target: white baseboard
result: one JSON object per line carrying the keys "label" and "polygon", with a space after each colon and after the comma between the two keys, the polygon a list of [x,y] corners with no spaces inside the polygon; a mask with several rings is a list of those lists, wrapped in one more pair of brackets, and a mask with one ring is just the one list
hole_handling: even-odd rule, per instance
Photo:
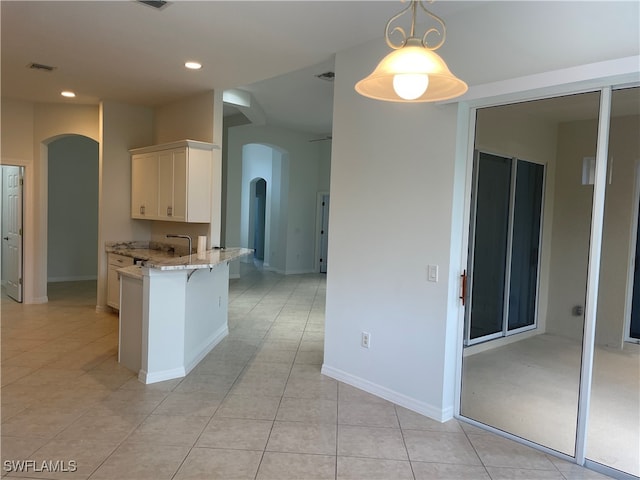
{"label": "white baseboard", "polygon": [[96,312],[99,313],[104,313],[117,312],[117,310],[113,309],[113,308],[106,305],[96,305]]}
{"label": "white baseboard", "polygon": [[185,365],[181,367],[166,370],[158,371],[150,373],[142,369],[139,371],[138,378],[142,383],[149,384],[179,378],[185,377],[214,347],[228,335],[228,326],[226,324],[211,336],[197,349],[199,353],[189,362]]}
{"label": "white baseboard", "polygon": [[149,384],[184,377],[186,374],[184,367],[150,373],[140,369],[138,376],[139,381],[145,384]]}
{"label": "white baseboard", "polygon": [[50,283],[68,282],[75,281],[80,281],[97,280],[97,275],[86,275],[84,276],[72,276],[56,277],[52,277],[48,278],[47,282]]}
{"label": "white baseboard", "polygon": [[453,406],[443,409],[434,406],[399,393],[382,386],[327,365],[324,363],[320,372],[325,375],[374,395],[389,401],[420,414],[440,422],[444,422],[453,418]]}
{"label": "white baseboard", "polygon": [[307,268],[307,269],[287,270],[285,273],[285,275],[307,274],[312,273],[316,273],[313,269]]}
{"label": "white baseboard", "polygon": [[24,299],[24,303],[27,304],[43,304],[48,303],[48,296],[43,296],[41,297],[34,297],[26,299]]}
{"label": "white baseboard", "polygon": [[196,350],[198,352],[192,360],[185,365],[185,375],[189,373],[194,368],[206,357],[216,345],[222,341],[229,334],[228,326],[226,323],[222,327],[200,345]]}

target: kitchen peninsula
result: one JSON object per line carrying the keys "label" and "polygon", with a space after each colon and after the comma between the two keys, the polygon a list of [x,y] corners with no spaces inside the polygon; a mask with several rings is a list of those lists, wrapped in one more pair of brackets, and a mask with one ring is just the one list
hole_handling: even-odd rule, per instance
{"label": "kitchen peninsula", "polygon": [[120,277],[120,317],[119,362],[138,373],[138,379],[146,384],[183,377],[187,374],[228,334],[228,306],[229,262],[251,254],[253,250],[242,248],[214,249],[198,254],[190,254],[172,257],[163,252],[154,255],[153,250],[126,242],[114,243],[106,247],[108,252],[143,259],[143,263],[118,269]]}

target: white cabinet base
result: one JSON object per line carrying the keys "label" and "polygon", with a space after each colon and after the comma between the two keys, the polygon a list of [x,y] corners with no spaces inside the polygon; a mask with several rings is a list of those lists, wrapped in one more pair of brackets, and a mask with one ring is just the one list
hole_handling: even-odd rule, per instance
{"label": "white cabinet base", "polygon": [[143,267],[139,293],[140,306],[134,300],[136,285],[129,277],[122,284],[121,324],[127,321],[135,324],[135,318],[139,318],[140,332],[139,344],[136,334],[129,334],[127,328],[122,324],[119,359],[129,368],[122,360],[131,356],[127,349],[130,344],[139,345],[140,363],[133,371],[138,371],[138,379],[146,384],[184,377],[221,341],[229,334],[227,320],[229,267],[227,262],[210,269],[206,268],[194,270],[161,270]]}

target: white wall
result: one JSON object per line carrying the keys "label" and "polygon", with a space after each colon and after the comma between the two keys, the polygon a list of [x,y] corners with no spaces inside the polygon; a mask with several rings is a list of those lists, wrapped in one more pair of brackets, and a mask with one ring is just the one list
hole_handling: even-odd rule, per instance
{"label": "white wall", "polygon": [[248,144],[243,146],[242,167],[241,225],[240,246],[246,248],[254,248],[253,241],[253,226],[251,221],[253,213],[251,206],[251,196],[255,194],[255,189],[251,188],[251,182],[262,177],[266,182],[265,236],[265,244],[264,267],[277,270],[284,266],[284,260],[282,263],[277,262],[280,258],[284,259],[284,250],[280,250],[278,242],[279,225],[278,220],[280,219],[278,212],[280,205],[279,201],[281,189],[280,178],[274,179],[274,164],[281,162],[281,158],[274,158],[277,152],[273,148],[259,144]]}
{"label": "white wall", "polygon": [[[385,51],[378,43],[337,53],[334,92],[334,128],[331,170],[331,194],[328,255],[331,260],[327,281],[325,351],[323,372],[437,419],[451,418],[453,411],[453,371],[445,366],[452,353],[447,350],[452,347],[446,321],[450,305],[448,300],[453,202],[457,111],[455,105],[438,106],[431,104],[397,104],[372,101],[356,94],[352,86],[369,72]],[[439,283],[426,282],[427,265],[439,266]],[[371,333],[371,348],[360,347],[361,331]]]}
{"label": "white wall", "polygon": [[[549,332],[578,340],[582,340],[584,316],[572,316],[572,306],[578,305],[584,306],[586,285],[593,186],[581,184],[582,159],[595,156],[597,125],[597,120],[587,120],[560,124],[558,155],[564,162],[558,164],[558,179],[556,191],[556,211],[553,230],[552,269],[549,310],[550,314]],[[637,134],[640,127],[637,116],[617,117],[611,120],[609,148],[609,158],[613,160],[611,176],[611,183],[607,185],[596,333],[597,344],[621,348],[624,336],[625,304],[632,224],[634,186],[636,162],[640,157],[640,148]]]}
{"label": "white wall", "polygon": [[[222,114],[222,90],[210,90],[201,94],[193,95],[172,103],[159,106],[154,109],[154,144],[160,144],[189,139],[199,141],[213,143],[220,146],[222,142],[223,127]],[[155,222],[152,227],[153,231],[153,240],[164,241],[167,233],[175,233],[188,234],[195,238],[199,235],[206,235],[210,246],[220,246],[221,242],[222,208],[222,153],[219,148],[212,151],[212,218],[210,223],[197,225],[178,222]]]}
{"label": "white wall", "polygon": [[[625,312],[627,285],[627,274],[631,267],[630,253],[634,251],[631,244],[633,225],[633,217],[635,212],[634,197],[635,181],[640,162],[640,117],[636,115],[612,118],[610,127],[609,156],[612,160],[611,183],[607,189],[605,204],[605,213],[599,299],[595,341],[599,344],[619,348],[623,346],[625,319],[631,312]],[[614,100],[617,92],[613,92]]]}
{"label": "white wall", "polygon": [[[249,144],[259,144],[276,147],[278,151],[286,152],[288,159],[288,178],[285,160],[283,171],[274,175],[281,180],[283,185],[288,184],[288,189],[282,191],[278,212],[271,212],[283,217],[276,222],[281,226],[278,243],[280,248],[286,255],[285,259],[275,261],[277,265],[276,269],[284,273],[301,273],[313,271],[314,262],[316,209],[316,192],[329,190],[327,183],[330,159],[326,146],[320,146],[321,142],[308,142],[312,135],[276,127],[264,126],[242,125],[229,128],[228,132],[226,172],[226,215],[225,244],[230,247],[240,245],[242,241],[242,156],[243,146]],[[231,275],[238,275],[238,265],[231,265]]]}
{"label": "white wall", "polygon": [[151,231],[150,222],[131,219],[131,165],[129,149],[151,145],[153,141],[153,109],[112,102],[102,102],[101,108],[100,163],[100,204],[98,250],[99,259],[97,305],[98,309],[106,309],[107,256],[105,250],[105,242],[117,240],[150,240]]}
{"label": "white wall", "polygon": [[98,145],[94,140],[75,135],[60,138],[49,144],[48,189],[48,262],[47,271],[48,281],[67,281],[93,279],[97,278],[98,200],[98,180],[99,176]]}
{"label": "white wall", "polygon": [[155,112],[154,143],[160,144],[189,139],[206,142],[214,142],[214,90],[196,95],[174,102],[156,107]]}
{"label": "white wall", "polygon": [[24,234],[23,238],[24,276],[24,303],[42,303],[47,301],[47,209],[48,143],[64,135],[73,134],[81,135],[97,141],[99,137],[99,112],[95,105],[41,104],[3,98],[1,104],[3,122],[2,127],[2,163],[25,166],[24,205]]}
{"label": "white wall", "polygon": [[[35,171],[33,158],[34,124],[34,103],[11,99],[2,98],[0,105],[0,118],[2,122],[0,126],[0,160],[2,164],[24,166],[24,178],[23,221],[24,225],[23,246],[23,300],[26,304],[35,302],[36,288],[35,277],[32,273],[35,269],[34,257],[29,253],[34,251],[35,235],[26,228],[35,224]],[[40,294],[46,299],[46,292]]]}
{"label": "white wall", "polygon": [[[535,61],[510,49],[509,38],[537,25],[529,20],[530,15],[543,15],[566,28],[582,28],[582,13],[593,10],[589,2],[581,2],[580,8],[555,1],[549,10],[537,10],[536,2],[526,2],[519,25],[497,25],[499,18],[492,15],[495,5],[454,15],[448,22],[448,39],[441,52],[453,70],[473,86],[457,113],[455,103],[440,105],[418,104],[390,104],[359,97],[352,88],[388,51],[382,40],[343,51],[336,54],[329,249],[331,264],[327,279],[327,290],[324,373],[437,419],[449,419],[454,411],[456,378],[460,373],[463,315],[458,298],[460,283],[457,277],[464,269],[470,187],[469,106],[484,106],[577,90],[616,78],[629,82],[637,68],[628,62],[579,66],[586,63],[613,60],[626,55],[638,55],[637,26],[625,27],[619,50],[596,51],[576,42],[549,49]],[[630,14],[637,13],[637,5],[620,4],[613,15],[626,20]],[[440,282],[426,283],[426,265],[439,265]],[[361,331],[371,333],[371,348],[360,348]],[[606,1],[593,8],[606,16],[612,13]],[[487,30],[485,20],[498,26]],[[557,18],[548,13],[559,10]]]}

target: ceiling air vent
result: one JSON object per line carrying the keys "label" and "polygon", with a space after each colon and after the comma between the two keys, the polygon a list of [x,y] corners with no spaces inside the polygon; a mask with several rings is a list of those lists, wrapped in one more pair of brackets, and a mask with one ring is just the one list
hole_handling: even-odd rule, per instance
{"label": "ceiling air vent", "polygon": [[138,2],[143,4],[154,8],[159,10],[163,8],[169,3],[168,1],[154,0],[138,0]]}
{"label": "ceiling air vent", "polygon": [[26,66],[30,69],[41,71],[50,72],[54,71],[57,68],[52,66],[36,63],[31,63]]}
{"label": "ceiling air vent", "polygon": [[316,75],[315,76],[320,79],[323,80],[331,82],[334,81],[335,76],[335,72],[331,71],[329,71]]}

